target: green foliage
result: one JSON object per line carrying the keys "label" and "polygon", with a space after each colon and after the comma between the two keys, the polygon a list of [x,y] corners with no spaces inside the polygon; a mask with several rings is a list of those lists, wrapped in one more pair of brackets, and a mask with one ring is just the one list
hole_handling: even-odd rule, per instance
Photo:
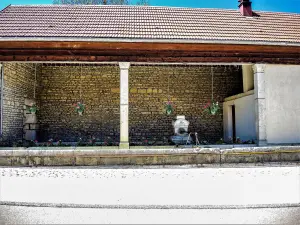
{"label": "green foliage", "polygon": [[227,142],[224,143],[229,144],[255,144],[255,140],[251,139],[253,140],[248,140],[244,141],[242,140],[238,137],[235,138],[229,137]]}
{"label": "green foliage", "polygon": [[204,107],[204,111],[209,113],[211,115],[216,115],[218,112],[220,108],[219,103],[214,101],[210,102],[208,102]]}
{"label": "green foliage", "polygon": [[75,105],[74,103],[75,111],[80,115],[82,115],[85,109],[85,105],[83,103],[79,102],[78,101]]}
{"label": "green foliage", "polygon": [[37,105],[35,104],[31,104],[30,106],[26,106],[28,111],[31,113],[36,113],[37,111]]}
{"label": "green foliage", "polygon": [[[30,140],[31,141],[27,140],[24,140],[22,143],[23,146],[22,147],[27,147],[25,148],[32,147],[37,147],[38,145],[37,146],[37,141],[35,140],[36,141]],[[20,145],[21,143],[20,141],[16,147],[21,147]]]}
{"label": "green foliage", "polygon": [[20,140],[16,142],[13,142],[13,145],[11,146],[16,147],[23,147],[23,141]]}
{"label": "green foliage", "polygon": [[58,142],[57,140],[57,146],[63,146],[62,141],[63,140],[59,140]]}
{"label": "green foliage", "polygon": [[97,141],[95,137],[91,137],[88,141],[88,146],[95,146],[96,145],[96,141]]}
{"label": "green foliage", "polygon": [[169,115],[173,114],[174,110],[174,109],[171,102],[169,100],[165,105],[165,111],[167,115]]}
{"label": "green foliage", "polygon": [[217,141],[216,144],[225,144],[225,143],[221,137],[220,140]]}
{"label": "green foliage", "polygon": [[46,147],[50,147],[54,145],[53,143],[53,139],[50,139],[48,140],[46,145],[48,146]]}
{"label": "green foliage", "polygon": [[82,138],[79,138],[76,144],[76,146],[85,146],[84,142],[83,142]]}

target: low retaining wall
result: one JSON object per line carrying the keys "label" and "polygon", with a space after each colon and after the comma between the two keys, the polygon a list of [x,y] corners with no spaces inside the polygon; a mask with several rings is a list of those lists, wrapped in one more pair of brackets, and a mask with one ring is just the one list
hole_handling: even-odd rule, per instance
{"label": "low retaining wall", "polygon": [[228,149],[212,148],[169,149],[138,149],[132,150],[104,149],[99,149],[98,147],[66,148],[30,148],[26,149],[22,148],[18,148],[4,149],[0,150],[0,166],[87,166],[110,165],[175,165],[198,164],[211,164],[246,163],[286,162],[300,162],[300,146],[292,147],[252,147]]}

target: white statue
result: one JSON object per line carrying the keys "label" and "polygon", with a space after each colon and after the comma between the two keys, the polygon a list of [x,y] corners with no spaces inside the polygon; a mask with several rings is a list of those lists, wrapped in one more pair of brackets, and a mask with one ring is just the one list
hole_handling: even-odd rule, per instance
{"label": "white statue", "polygon": [[172,122],[172,124],[174,127],[174,131],[175,135],[171,137],[172,142],[176,144],[186,144],[187,142],[190,143],[188,136],[188,129],[189,123],[185,118],[185,116],[180,115],[182,116],[177,116],[177,120],[174,122]]}

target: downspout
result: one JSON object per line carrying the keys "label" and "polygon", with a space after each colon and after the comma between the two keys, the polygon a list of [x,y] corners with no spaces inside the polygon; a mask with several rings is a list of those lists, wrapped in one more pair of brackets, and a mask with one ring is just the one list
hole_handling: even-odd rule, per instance
{"label": "downspout", "polygon": [[0,68],[1,76],[0,74],[1,78],[0,77],[1,81],[1,93],[0,106],[1,104],[0,108],[1,106],[0,122],[0,135],[2,138],[3,132],[3,100],[4,92],[3,94],[4,86],[4,68],[3,64],[0,64]]}

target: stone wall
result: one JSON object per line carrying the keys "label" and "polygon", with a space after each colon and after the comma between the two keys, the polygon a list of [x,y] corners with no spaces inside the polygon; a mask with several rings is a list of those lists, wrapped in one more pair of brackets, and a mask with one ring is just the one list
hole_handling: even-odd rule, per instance
{"label": "stone wall", "polygon": [[[40,124],[39,141],[46,141],[50,139],[74,142],[81,138],[85,141],[94,137],[99,141],[119,142],[119,102],[120,98],[119,79],[119,65],[87,65],[70,64],[66,65],[52,64],[43,64],[38,72],[38,90],[37,97],[39,109],[37,116]],[[172,121],[178,115],[185,115],[190,124],[190,131],[199,133],[199,139],[214,142],[223,137],[223,124],[222,107],[218,116],[211,116],[202,112],[205,104],[211,99],[212,91],[212,75],[210,66],[137,66],[131,65],[129,72],[130,82],[129,108],[130,144],[144,144],[146,139],[151,143],[160,144],[167,144],[169,138],[173,133]],[[18,64],[8,63],[5,69],[5,76],[6,86],[4,99],[6,108],[4,122],[6,137],[17,138],[22,138],[22,108],[25,94],[32,98],[33,90],[33,71],[29,64]],[[243,92],[241,67],[214,67],[214,99],[222,103],[226,97]],[[175,115],[167,116],[164,111],[164,105],[168,98],[175,104]],[[81,100],[86,106],[86,110],[83,116],[76,114],[73,104]]]}
{"label": "stone wall", "polygon": [[24,111],[23,113],[24,100],[26,96],[29,98],[33,98],[34,92],[35,72],[35,68],[34,64],[22,63],[4,63],[4,73],[3,106],[3,135],[1,140],[1,144],[11,144],[23,139],[23,123]]}
{"label": "stone wall", "polygon": [[[143,142],[148,139],[157,143],[166,142],[169,137],[175,133],[171,122],[178,115],[185,115],[187,120],[190,122],[189,131],[194,132],[198,132],[200,141],[214,142],[223,137],[223,122],[222,107],[219,115],[213,116],[203,113],[203,108],[212,96],[212,72],[210,66],[131,66],[129,73],[130,79],[130,110],[130,119],[129,123],[130,127],[130,138],[131,142]],[[243,91],[241,67],[213,67],[214,81],[213,89],[215,101],[223,102],[224,98],[241,92]],[[167,116],[164,112],[164,105],[168,98],[172,101],[175,107],[175,112],[173,116]]]}
{"label": "stone wall", "polygon": [[[53,65],[49,64],[42,67],[41,79],[39,97],[40,110],[38,116],[40,123],[40,133],[39,137],[41,141],[46,141],[50,139],[72,142],[76,142],[81,138],[85,141],[94,137],[101,141],[114,142],[119,140],[119,69],[118,65],[112,65],[99,66],[89,65],[83,66],[70,64],[66,66]],[[81,100],[87,106],[84,115],[80,116],[76,113],[73,104]]]}

